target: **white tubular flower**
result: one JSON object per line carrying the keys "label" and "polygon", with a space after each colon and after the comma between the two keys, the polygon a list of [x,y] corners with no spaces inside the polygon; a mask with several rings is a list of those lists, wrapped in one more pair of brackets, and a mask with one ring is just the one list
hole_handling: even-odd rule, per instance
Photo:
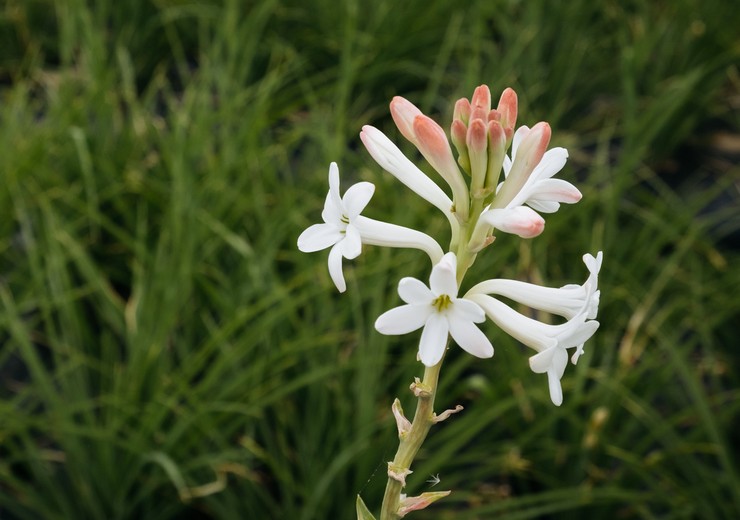
{"label": "white tubular flower", "polygon": [[457,261],[454,253],[447,253],[433,269],[430,278],[430,288],[416,278],[406,277],[400,281],[398,290],[400,298],[407,304],[387,311],[376,320],[375,327],[380,333],[388,335],[397,335],[409,333],[423,327],[419,348],[419,358],[425,366],[431,367],[439,363],[443,356],[447,339],[449,334],[462,349],[479,358],[487,358],[493,356],[493,347],[490,342],[475,324],[485,321],[484,309],[472,301],[462,298],[457,298],[458,290],[456,277]]}
{"label": "white tubular flower", "polygon": [[360,215],[355,219],[354,224],[360,233],[363,244],[390,247],[402,248],[402,247],[419,249],[427,253],[433,265],[439,262],[442,258],[444,253],[441,247],[435,240],[425,233],[409,228],[385,222],[379,221]]}
{"label": "white tubular flower", "polygon": [[392,141],[379,130],[369,125],[364,125],[360,134],[361,139],[371,156],[381,167],[389,172],[405,185],[417,194],[445,213],[449,218],[453,204],[452,200],[446,195],[442,189],[405,156]]}
{"label": "white tubular flower", "polygon": [[[536,210],[545,213],[552,213],[558,211],[561,202],[572,204],[578,202],[582,196],[579,190],[572,184],[561,179],[552,179],[552,177],[562,169],[568,159],[568,151],[560,146],[544,152],[516,194],[512,194],[511,200],[507,202],[506,207],[510,208],[526,204]],[[516,131],[513,138],[511,158],[505,156],[503,165],[504,173],[507,179],[512,171],[517,169],[517,153],[520,149],[520,145],[535,131],[536,127],[530,128],[523,126]],[[499,185],[499,191],[504,187],[505,181]],[[536,152],[533,159],[537,160]],[[528,147],[527,152],[532,153]]]}
{"label": "white tubular flower", "polygon": [[360,182],[350,187],[342,199],[339,192],[339,174],[337,164],[332,161],[329,171],[329,189],[322,214],[323,224],[315,224],[306,229],[299,237],[297,243],[299,250],[303,252],[314,252],[331,247],[328,260],[329,273],[338,290],[342,293],[347,289],[342,270],[342,258],[353,259],[360,255],[362,243],[361,235],[356,226],[357,220],[363,210],[369,202],[374,192],[374,185],[368,182]]}
{"label": "white tubular flower", "polygon": [[551,400],[557,407],[562,404],[563,397],[560,381],[568,360],[567,349],[576,347],[576,352],[571,361],[575,364],[584,344],[595,332],[599,326],[599,322],[587,319],[587,312],[582,312],[563,324],[557,325],[545,324],[523,315],[496,299],[485,294],[475,293],[466,295],[467,299],[476,303],[484,310],[487,316],[503,330],[538,353],[530,358],[530,368],[536,373],[547,373]]}
{"label": "white tubular flower", "polygon": [[476,285],[469,290],[466,297],[472,294],[493,294],[505,297],[532,308],[558,315],[570,320],[579,314],[585,313],[587,319],[594,319],[597,315],[600,293],[598,289],[598,276],[603,258],[603,252],[598,252],[596,258],[590,254],[583,255],[583,260],[590,273],[588,278],[583,285],[570,284],[559,288],[544,287],[521,281],[505,279],[495,279],[482,282]]}

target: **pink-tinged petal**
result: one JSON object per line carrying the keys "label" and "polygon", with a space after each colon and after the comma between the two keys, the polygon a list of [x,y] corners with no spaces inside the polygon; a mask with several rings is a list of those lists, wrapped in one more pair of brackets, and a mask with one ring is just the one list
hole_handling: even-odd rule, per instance
{"label": "pink-tinged petal", "polygon": [[413,125],[414,119],[422,113],[414,104],[404,98],[396,95],[390,103],[390,109],[393,120],[401,133],[406,139],[415,144],[417,143],[417,138],[414,132]]}
{"label": "pink-tinged petal", "polygon": [[301,252],[309,253],[325,249],[333,245],[342,240],[344,236],[334,224],[314,224],[302,232],[297,241],[297,246]]}
{"label": "pink-tinged petal", "polygon": [[561,406],[563,399],[562,387],[560,382],[560,378],[556,374],[554,368],[547,371],[549,390],[551,401],[557,406]]}
{"label": "pink-tinged petal", "polygon": [[474,91],[471,101],[472,106],[484,108],[486,112],[490,111],[492,102],[490,89],[485,85],[479,85]]}
{"label": "pink-tinged petal", "polygon": [[382,132],[372,126],[364,125],[360,137],[367,150],[377,163],[413,191],[446,214],[449,214],[453,204],[451,199],[427,176],[407,158],[403,154]]}
{"label": "pink-tinged petal", "polygon": [[435,297],[427,286],[423,282],[411,277],[405,277],[399,282],[398,291],[399,295],[404,302],[408,304],[431,304]]}
{"label": "pink-tinged petal", "polygon": [[361,254],[362,243],[360,234],[356,227],[350,224],[346,227],[344,239],[337,245],[341,247],[342,256],[348,259],[353,259],[357,257]]}
{"label": "pink-tinged petal", "polygon": [[328,267],[330,276],[335,285],[340,292],[346,292],[346,285],[342,268],[342,249],[336,245],[330,250],[328,261]]}
{"label": "pink-tinged petal", "polygon": [[421,337],[419,347],[419,358],[425,366],[431,367],[437,364],[443,357],[447,341],[449,329],[448,321],[445,317],[438,313],[434,312],[427,319]]}
{"label": "pink-tinged petal", "polygon": [[416,330],[424,326],[430,315],[434,312],[434,308],[430,305],[404,305],[389,310],[378,317],[375,323],[375,327],[378,332],[385,335],[399,335],[408,333]]}
{"label": "pink-tinged petal", "polygon": [[430,279],[430,287],[431,291],[435,296],[439,296],[445,294],[452,298],[456,298],[458,290],[456,277],[457,261],[454,253],[447,253],[437,265],[433,267]]}
{"label": "pink-tinged petal", "polygon": [[375,187],[372,183],[366,182],[360,182],[350,187],[346,192],[343,199],[343,205],[347,213],[347,217],[351,220],[357,217],[368,204],[374,193]]}
{"label": "pink-tinged petal", "polygon": [[[513,152],[512,165],[503,184],[494,201],[493,205],[496,209],[521,205],[524,201],[517,198],[523,190],[544,154],[550,139],[551,129],[547,123],[543,122],[537,124],[530,130],[526,134]],[[519,132],[515,136],[515,146]]]}
{"label": "pink-tinged petal", "polygon": [[403,518],[409,513],[414,511],[421,510],[425,508],[432,503],[440,499],[449,495],[451,491],[447,490],[448,491],[428,492],[423,493],[419,496],[413,497],[404,497],[403,494],[397,513],[398,517]]}
{"label": "pink-tinged petal", "polygon": [[329,194],[334,204],[338,208],[342,208],[342,202],[339,190],[340,181],[339,180],[339,173],[337,164],[333,161],[330,165],[329,174]]}
{"label": "pink-tinged petal", "polygon": [[451,314],[452,314],[451,319],[458,319],[477,323],[481,323],[485,321],[485,313],[481,307],[476,303],[470,300],[459,298],[454,301]]}
{"label": "pink-tinged petal", "polygon": [[571,183],[561,179],[545,179],[532,186],[532,190],[529,194],[529,198],[541,201],[550,201],[573,204],[579,201],[582,197],[581,192]]}
{"label": "pink-tinged petal", "polygon": [[518,206],[510,209],[494,209],[486,211],[481,215],[480,219],[491,226],[504,232],[515,234],[523,238],[530,238],[540,235],[544,229],[544,219],[531,209],[523,206]]}
{"label": "pink-tinged petal", "polygon": [[455,342],[465,351],[479,358],[489,358],[493,356],[494,352],[493,346],[483,332],[475,325],[469,321],[448,318],[450,334]]}

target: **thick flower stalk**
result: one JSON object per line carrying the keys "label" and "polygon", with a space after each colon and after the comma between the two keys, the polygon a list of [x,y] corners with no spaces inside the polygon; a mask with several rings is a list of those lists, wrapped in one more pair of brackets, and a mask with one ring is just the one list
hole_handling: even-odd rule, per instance
{"label": "thick flower stalk", "polygon": [[[518,280],[490,279],[475,284],[459,298],[460,288],[477,255],[493,244],[499,232],[530,239],[544,233],[545,221],[541,214],[554,214],[562,204],[579,202],[583,194],[570,182],[553,177],[564,168],[569,154],[563,147],[549,148],[552,130],[547,122],[515,128],[518,116],[517,95],[512,89],[505,89],[494,109],[489,87],[479,86],[470,98],[456,101],[448,138],[443,128],[406,99],[396,96],[390,103],[390,113],[400,133],[416,147],[428,166],[417,166],[382,131],[366,124],[359,136],[373,160],[408,188],[443,213],[450,225],[450,244],[446,253],[435,239],[423,232],[363,216],[373,195],[375,186],[367,182],[356,183],[340,196],[338,167],[332,162],[329,174],[329,189],[322,214],[323,223],[311,225],[298,238],[298,248],[306,253],[329,248],[329,275],[341,293],[346,290],[341,260],[358,258],[364,245],[416,248],[426,253],[432,264],[428,285],[413,277],[401,278],[397,291],[403,304],[380,314],[374,325],[379,333],[398,336],[420,330],[416,357],[424,367],[424,378],[416,378],[410,388],[417,402],[413,419],[406,418],[399,398],[390,407],[398,429],[399,447],[387,470],[388,479],[379,519],[396,520],[447,495],[449,491],[429,492],[410,498],[404,492],[414,458],[433,425],[462,410],[460,405],[437,414],[433,411],[440,373],[447,347],[453,342],[471,355],[484,360],[493,356],[494,346],[479,326],[488,319],[501,330],[535,351],[528,361],[532,372],[547,375],[550,400],[558,407],[564,401],[561,382],[569,358],[574,365],[584,351],[583,346],[600,326],[597,317],[600,295],[597,282],[604,255],[582,257],[590,274],[582,285],[566,285],[558,288],[544,287]],[[561,318],[544,322],[514,310],[503,299]],[[375,518],[358,495],[357,518],[367,520]]]}

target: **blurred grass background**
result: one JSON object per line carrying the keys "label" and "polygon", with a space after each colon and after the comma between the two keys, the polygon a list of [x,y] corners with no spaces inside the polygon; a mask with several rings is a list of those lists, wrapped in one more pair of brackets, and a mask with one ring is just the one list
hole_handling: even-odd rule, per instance
{"label": "blurred grass background", "polygon": [[438,408],[464,404],[467,410],[433,430],[409,478],[409,493],[425,492],[430,473],[454,494],[414,518],[476,519],[499,518],[730,519],[740,516],[738,461],[740,270],[740,9],[723,0],[621,1],[470,0],[458,6],[446,1],[151,0],[3,0],[0,14],[0,519],[353,519],[355,494],[378,506],[397,440],[389,405],[396,395],[411,409],[407,385],[421,369],[414,359],[417,336],[382,337],[371,328],[377,315],[398,303],[395,287],[401,276],[428,277],[427,259],[419,252],[370,248],[346,267],[349,291],[339,296],[328,277],[324,254],[300,255],[294,243],[301,230],[320,219],[329,161],[338,161],[345,188],[360,178],[378,185],[368,216],[427,230],[445,244],[445,220],[374,164],[357,137],[362,124],[374,124],[401,144],[386,107],[393,95],[403,95],[447,127],[453,102],[485,82],[496,96],[508,85],[520,94],[520,124],[550,121],[554,145],[567,146],[572,157],[561,175],[581,187],[585,199],[548,217],[545,234],[530,242],[503,236],[481,256],[469,278],[513,277],[559,285],[585,280],[581,254],[605,250],[599,330],[579,364],[565,372],[563,407],[550,405],[545,379],[529,370],[526,351],[488,323],[486,331],[497,349],[493,360],[481,362],[453,348],[446,360]]}

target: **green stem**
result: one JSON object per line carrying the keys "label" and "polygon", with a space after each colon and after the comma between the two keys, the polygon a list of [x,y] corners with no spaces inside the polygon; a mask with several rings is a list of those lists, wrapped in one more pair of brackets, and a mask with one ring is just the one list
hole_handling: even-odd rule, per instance
{"label": "green stem", "polygon": [[[422,383],[417,383],[415,387],[418,394],[418,401],[417,406],[410,430],[400,437],[399,447],[393,460],[389,465],[389,470],[399,475],[404,475],[410,468],[412,462],[425,439],[431,427],[434,423],[434,414],[433,409],[440,371],[443,359],[438,364],[432,367],[426,367]],[[380,520],[396,520],[400,518],[397,513],[400,503],[400,496],[403,486],[402,482],[393,477],[389,476],[386,487],[381,512]]]}

